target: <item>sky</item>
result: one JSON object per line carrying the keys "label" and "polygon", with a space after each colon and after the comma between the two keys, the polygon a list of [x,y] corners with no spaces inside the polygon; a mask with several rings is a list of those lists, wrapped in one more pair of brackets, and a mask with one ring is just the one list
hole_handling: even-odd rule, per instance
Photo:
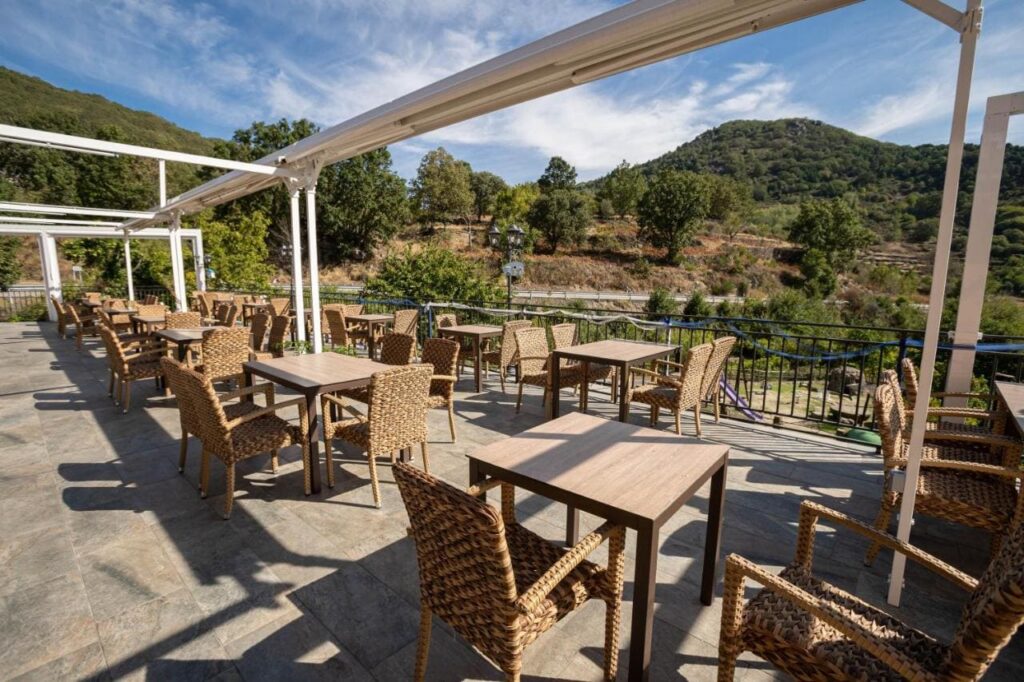
{"label": "sky", "polygon": [[[98,93],[127,106],[152,112],[205,135],[225,137],[255,121],[305,117],[327,127],[458,71],[621,4],[587,0],[229,0],[205,3],[177,0],[0,0],[0,64],[70,89]],[[857,5],[535,100],[391,146],[397,172],[411,179],[424,152],[441,145],[479,170],[494,171],[512,183],[537,179],[551,156],[560,155],[576,166],[581,179],[597,178],[622,161],[643,162],[671,150],[708,129],[730,120],[808,116],[879,139],[906,144],[947,143],[958,52],[958,34],[897,0],[867,0]],[[986,97],[1024,89],[1024,1],[988,0],[978,49],[968,139],[977,142]],[[1011,125],[1011,142],[1024,143],[1024,124]],[[946,0],[959,8],[964,0]]]}

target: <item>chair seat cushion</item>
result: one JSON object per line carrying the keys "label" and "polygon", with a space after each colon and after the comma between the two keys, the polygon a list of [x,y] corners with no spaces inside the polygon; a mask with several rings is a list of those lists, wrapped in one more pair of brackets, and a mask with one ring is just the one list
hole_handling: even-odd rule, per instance
{"label": "chair seat cushion", "polygon": [[961,472],[930,469],[922,469],[918,479],[916,505],[920,511],[978,528],[1001,532],[1007,527],[1013,517],[1018,493],[1012,483],[992,476],[975,476]]}
{"label": "chair seat cushion", "polygon": [[369,403],[369,386],[364,386],[362,387],[340,390],[336,393],[344,397],[364,403]]}
{"label": "chair seat cushion", "polygon": [[134,379],[138,379],[153,378],[162,376],[162,369],[158,359],[143,359],[139,361],[129,361],[127,365],[127,378]]}
{"label": "chair seat cushion", "polygon": [[639,402],[665,409],[674,410],[678,402],[678,390],[674,388],[668,387],[653,383],[649,383],[633,388],[630,393],[630,402]]}
{"label": "chair seat cushion", "polygon": [[447,406],[448,402],[448,397],[444,394],[432,394],[427,397],[427,407],[432,408]]}
{"label": "chair seat cushion", "polygon": [[[559,373],[559,388],[565,388],[579,385],[582,381],[583,377],[581,369],[577,366],[561,367]],[[525,374],[520,378],[520,382],[528,385],[541,386],[550,385],[554,378],[546,371],[545,372],[534,374]]]}
{"label": "chair seat cushion", "polygon": [[328,438],[336,438],[345,440],[365,449],[369,447],[369,423],[366,419],[353,418],[333,423],[331,429],[327,435]]}
{"label": "chair seat cushion", "polygon": [[299,429],[280,417],[272,414],[268,414],[240,425],[231,430],[230,437],[236,460],[271,450],[282,448],[300,440]]}
{"label": "chair seat cushion", "polygon": [[997,465],[1001,464],[1002,459],[1001,455],[994,454],[988,449],[956,445],[948,441],[932,441],[925,444],[922,451],[923,460],[940,461],[955,461]]}
{"label": "chair seat cushion", "polygon": [[[900,675],[856,644],[841,632],[769,589],[762,589],[743,609],[743,645],[754,653],[778,665],[800,679],[902,680]],[[781,572],[780,577],[823,601],[826,605],[871,633],[900,655],[935,673],[942,668],[947,649],[931,637],[894,619],[863,601],[825,582],[815,578],[802,566],[789,566]]]}

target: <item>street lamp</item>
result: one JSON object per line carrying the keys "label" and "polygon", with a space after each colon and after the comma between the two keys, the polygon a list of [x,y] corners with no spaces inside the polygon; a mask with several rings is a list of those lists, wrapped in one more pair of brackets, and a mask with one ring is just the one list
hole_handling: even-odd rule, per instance
{"label": "street lamp", "polygon": [[496,250],[505,251],[505,261],[502,266],[502,272],[506,275],[507,287],[507,307],[511,309],[512,291],[512,283],[514,278],[522,277],[524,273],[524,264],[522,260],[522,250],[526,234],[517,224],[513,224],[503,233],[496,225],[492,225],[487,234],[490,246]]}

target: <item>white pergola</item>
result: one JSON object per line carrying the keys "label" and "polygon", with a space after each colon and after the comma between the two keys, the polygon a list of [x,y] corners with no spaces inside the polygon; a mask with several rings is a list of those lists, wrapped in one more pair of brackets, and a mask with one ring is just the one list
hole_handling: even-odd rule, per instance
{"label": "white pergola", "polygon": [[[149,216],[132,217],[121,228],[133,235],[152,226],[170,223],[171,248],[180,234],[180,217],[284,182],[290,191],[293,285],[298,320],[303,314],[300,194],[305,191],[314,351],[320,352],[320,306],[316,244],[315,188],[320,169],[325,165],[487,113],[599,79],[854,4],[861,0],[637,0],[484,62],[373,109],[302,140],[250,164],[239,165],[223,175],[156,206]],[[966,0],[963,12],[937,0],[902,0],[951,29],[960,37],[960,53],[921,370],[921,393],[917,401],[898,534],[903,541],[909,538],[925,425],[940,330],[976,45],[981,26],[982,0]],[[81,139],[47,133],[31,139],[10,134],[9,127],[0,126],[0,138],[72,148],[82,147]],[[895,555],[888,601],[896,605],[902,588],[905,558]],[[88,149],[102,153],[127,153],[109,145],[89,141]],[[964,283],[980,301],[984,288],[965,274]],[[983,145],[996,146],[996,135],[987,132]],[[980,243],[969,254],[984,252]],[[186,160],[152,156],[164,160]]]}

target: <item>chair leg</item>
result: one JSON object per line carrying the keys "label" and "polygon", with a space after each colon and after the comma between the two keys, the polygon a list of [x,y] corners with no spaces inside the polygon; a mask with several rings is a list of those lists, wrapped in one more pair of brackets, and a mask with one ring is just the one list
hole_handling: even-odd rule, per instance
{"label": "chair leg", "polygon": [[230,518],[233,505],[233,498],[235,483],[235,465],[232,463],[227,465],[226,470],[226,488],[224,504],[223,518],[227,520]]}
{"label": "chair leg", "polygon": [[429,472],[428,443],[425,441],[421,443],[421,450],[423,462],[423,469],[425,473],[429,474]]}
{"label": "chair leg", "polygon": [[506,368],[499,361],[499,368],[498,368],[501,390],[503,394],[506,392],[505,384],[506,372]]}
{"label": "chair leg", "polygon": [[113,370],[111,370],[109,379],[108,388],[108,396],[113,397],[115,377]]}
{"label": "chair leg", "polygon": [[619,643],[621,619],[621,610],[625,563],[624,547],[625,543],[625,531],[621,528],[613,532],[609,539],[609,554],[607,578],[611,584],[613,593],[605,604],[606,610],[604,659],[604,679],[608,681],[616,680],[619,652]]}
{"label": "chair leg", "polygon": [[447,408],[448,414],[448,418],[452,441],[454,443],[457,441],[454,411],[454,402],[452,398],[449,398]]}
{"label": "chair leg", "polygon": [[207,497],[209,485],[210,461],[210,454],[204,449],[201,456],[200,485],[199,483],[201,497],[205,499]]}
{"label": "chair leg", "polygon": [[[875,529],[886,532],[889,525],[892,513],[896,505],[895,495],[888,492],[883,493],[882,503],[874,524]],[[867,551],[864,560],[865,565],[870,566],[881,550],[881,545],[877,542],[873,542]]]}
{"label": "chair leg", "polygon": [[523,390],[523,382],[519,382],[518,393],[516,407],[516,413],[520,412],[522,398]]}
{"label": "chair leg", "polygon": [[183,474],[185,468],[188,448],[188,443],[189,433],[182,427],[182,431],[179,455],[179,464],[178,468],[179,474]]}
{"label": "chair leg", "polygon": [[696,434],[698,438],[701,437],[701,406],[699,402],[694,406],[694,414]]}
{"label": "chair leg", "polygon": [[367,453],[371,479],[371,484],[374,502],[376,508],[381,508],[380,494],[380,490],[376,467],[375,458],[372,453],[368,452]]}
{"label": "chair leg", "polygon": [[279,450],[275,449],[271,451],[271,465],[272,473],[277,474],[279,467]]}
{"label": "chair leg", "polygon": [[739,641],[742,611],[740,602],[744,587],[744,580],[742,574],[733,568],[733,564],[726,562],[722,608],[721,628],[719,642],[719,655],[718,678],[719,682],[731,682],[734,678],[737,659],[742,650]]}
{"label": "chair leg", "polygon": [[[335,481],[333,462],[333,456],[332,439],[324,438],[325,450],[325,461],[327,469],[327,481],[328,487],[333,488]],[[310,491],[305,494],[310,494]]]}
{"label": "chair leg", "polygon": [[677,435],[681,435],[681,411],[679,410],[674,411],[675,424],[675,428]]}
{"label": "chair leg", "polygon": [[130,407],[132,392],[132,382],[125,380],[125,394],[123,408],[123,413],[127,413],[129,411]]}
{"label": "chair leg", "polygon": [[426,605],[421,603],[421,607],[419,633],[417,645],[416,663],[414,677],[415,682],[423,682],[426,673],[428,660],[432,626],[432,613]]}
{"label": "chair leg", "polygon": [[715,391],[712,396],[713,402],[715,423],[719,423],[720,419],[720,408],[721,408],[719,392]]}
{"label": "chair leg", "polygon": [[652,404],[650,410],[650,427],[656,427],[657,425],[659,413],[659,408],[655,405]]}

